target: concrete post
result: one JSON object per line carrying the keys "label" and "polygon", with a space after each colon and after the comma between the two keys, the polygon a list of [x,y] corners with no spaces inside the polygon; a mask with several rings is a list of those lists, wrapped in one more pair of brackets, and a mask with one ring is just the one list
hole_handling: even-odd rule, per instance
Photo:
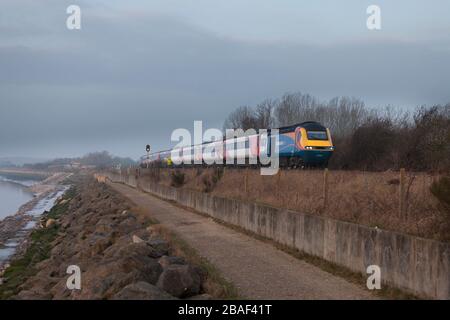
{"label": "concrete post", "polygon": [[328,171],[329,173],[328,168],[326,168],[324,169],[323,186],[323,204],[324,210],[327,206],[328,200]]}
{"label": "concrete post", "polygon": [[405,198],[405,169],[403,168],[400,169],[399,188],[399,214],[400,218],[403,218],[404,217],[405,209],[405,202],[404,204]]}
{"label": "concrete post", "polygon": [[281,199],[281,178],[282,170],[278,170],[277,179],[276,187],[277,189],[277,193],[278,199]]}
{"label": "concrete post", "polygon": [[244,180],[244,189],[246,197],[248,196],[249,189],[248,186],[248,168],[245,169]]}

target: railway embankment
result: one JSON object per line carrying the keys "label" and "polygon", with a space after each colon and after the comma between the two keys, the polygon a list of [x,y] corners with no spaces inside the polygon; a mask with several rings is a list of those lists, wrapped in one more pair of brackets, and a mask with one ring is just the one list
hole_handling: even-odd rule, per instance
{"label": "railway embankment", "polygon": [[[228,168],[179,168],[175,169],[153,168],[140,170],[140,182],[153,181],[165,186],[175,186],[179,189],[187,189],[225,198],[254,202],[285,209],[397,232],[435,240],[450,242],[450,212],[442,204],[432,191],[433,184],[445,177],[444,173],[397,171],[378,172],[321,170],[280,170],[278,175],[270,176],[262,176],[260,170]],[[443,187],[439,192],[450,194],[450,189]],[[133,174],[126,169],[122,169],[122,175]]]}
{"label": "railway embankment", "polygon": [[109,180],[123,183],[150,193],[164,199],[172,201],[201,213],[269,239],[286,246],[320,258],[366,276],[368,266],[380,266],[382,282],[418,296],[442,299],[450,299],[450,244],[405,234],[347,222],[312,214],[308,214],[249,201],[227,198],[193,190],[168,186],[149,180],[143,180],[133,172],[129,174],[108,173]]}

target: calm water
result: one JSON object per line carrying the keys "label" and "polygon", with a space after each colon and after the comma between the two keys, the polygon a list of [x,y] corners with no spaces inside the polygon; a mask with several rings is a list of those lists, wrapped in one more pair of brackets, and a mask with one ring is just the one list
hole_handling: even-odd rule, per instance
{"label": "calm water", "polygon": [[[35,226],[43,212],[48,211],[53,207],[57,199],[64,194],[68,187],[66,186],[58,189],[42,198],[36,203],[32,209],[28,210],[26,214],[32,216],[32,220],[30,221],[19,231],[15,235],[0,246],[0,267],[13,255],[18,245],[23,241],[27,234],[27,231]],[[19,207],[33,198],[32,193],[27,192],[25,186],[11,182],[0,180],[0,220],[7,216],[16,212]],[[29,180],[26,184],[28,185],[34,183]]]}
{"label": "calm water", "polygon": [[25,187],[19,184],[0,180],[0,219],[1,220],[7,216],[16,213],[19,208],[24,204],[33,198],[33,194],[27,191]]}

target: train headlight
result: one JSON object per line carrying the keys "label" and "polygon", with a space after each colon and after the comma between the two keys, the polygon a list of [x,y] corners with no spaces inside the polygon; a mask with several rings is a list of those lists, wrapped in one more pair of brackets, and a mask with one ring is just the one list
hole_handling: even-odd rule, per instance
{"label": "train headlight", "polygon": [[306,146],[305,149],[307,150],[311,150],[314,148],[311,146]]}

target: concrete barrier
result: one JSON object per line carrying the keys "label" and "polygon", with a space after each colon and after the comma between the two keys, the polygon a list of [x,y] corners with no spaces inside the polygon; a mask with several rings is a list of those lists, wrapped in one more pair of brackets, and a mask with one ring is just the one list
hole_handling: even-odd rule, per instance
{"label": "concrete barrier", "polygon": [[382,282],[419,296],[440,299],[450,299],[450,245],[445,243],[336,220],[248,202],[224,198],[194,191],[169,187],[146,181],[140,181],[132,175],[109,174],[109,180],[120,182],[156,195],[164,199],[171,200],[202,213],[286,245],[365,275],[368,265],[380,266]]}

